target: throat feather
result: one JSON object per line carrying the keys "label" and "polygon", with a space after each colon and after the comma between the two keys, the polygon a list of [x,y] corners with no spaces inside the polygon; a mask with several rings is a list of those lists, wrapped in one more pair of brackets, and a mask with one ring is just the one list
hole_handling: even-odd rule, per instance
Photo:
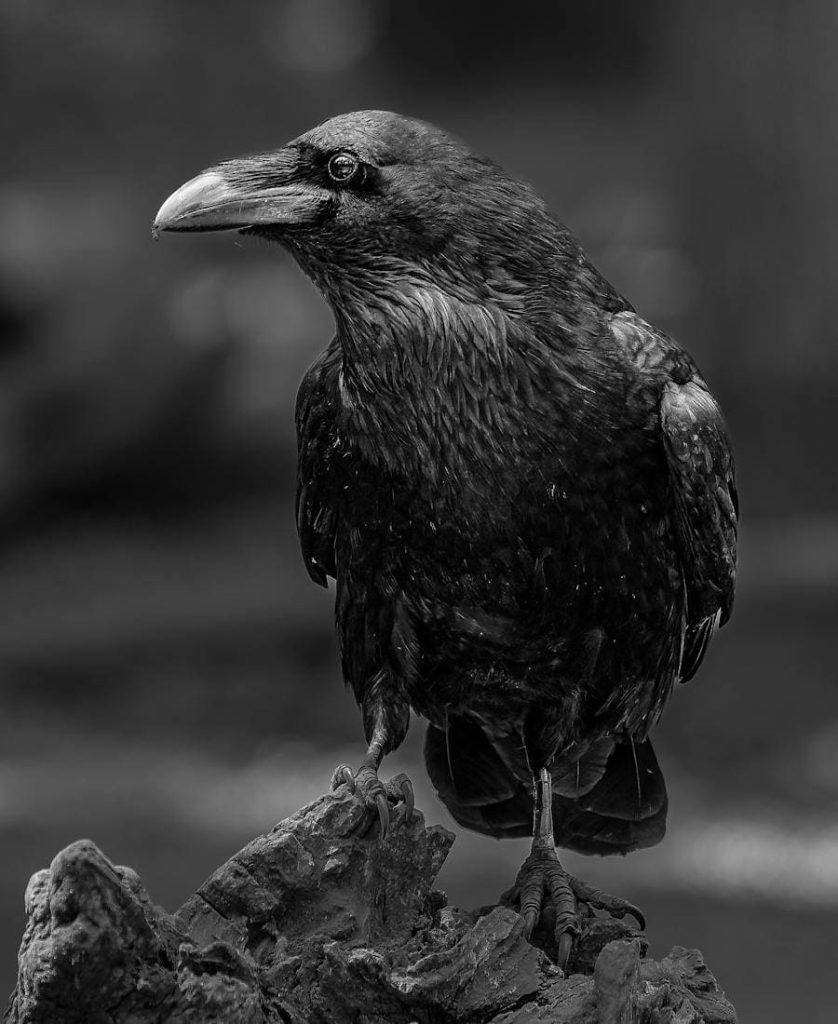
{"label": "throat feather", "polygon": [[441,290],[429,287],[403,288],[387,293],[386,300],[341,317],[340,334],[344,356],[339,383],[344,431],[364,448],[364,456],[394,469],[463,477],[472,475],[520,433],[520,395],[533,387],[522,362],[509,346],[509,326],[506,313],[483,305],[462,301]]}

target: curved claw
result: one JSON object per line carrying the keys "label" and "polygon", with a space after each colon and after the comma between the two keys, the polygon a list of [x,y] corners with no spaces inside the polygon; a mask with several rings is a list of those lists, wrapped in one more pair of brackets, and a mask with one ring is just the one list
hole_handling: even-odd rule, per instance
{"label": "curved claw", "polygon": [[641,931],[645,931],[646,927],[646,923],[645,916],[636,906],[629,904],[620,912],[616,912],[612,915],[619,918],[623,917],[627,914],[634,917]]}
{"label": "curved claw", "polygon": [[372,802],[365,802],[362,812],[357,821],[349,831],[350,835],[361,837],[367,834],[377,821],[380,839],[385,839],[389,828],[389,813],[382,809],[382,800],[386,809],[386,798],[377,795]]}
{"label": "curved claw", "polygon": [[527,940],[529,940],[536,925],[538,920],[538,910],[530,908],[525,911],[522,916],[524,923],[524,935]]}
{"label": "curved claw", "polygon": [[567,967],[572,949],[574,936],[572,932],[566,930],[557,936],[557,962],[562,971],[566,973]]}
{"label": "curved claw", "polygon": [[342,785],[347,785],[352,793],[356,791],[355,775],[351,768],[345,764],[341,764],[334,769],[330,784],[331,791],[335,791]]}
{"label": "curved claw", "polygon": [[390,809],[385,788],[379,779],[376,770],[365,764],[355,773],[348,765],[339,765],[332,774],[331,787],[333,791],[345,784],[351,793],[363,801],[363,810],[356,822],[349,830],[351,835],[361,836],[368,832],[377,819],[381,841],[386,838],[390,830]]}
{"label": "curved claw", "polygon": [[383,841],[388,836],[390,822],[389,807],[386,796],[380,792],[375,798],[375,805],[378,816],[380,832],[380,839]]}
{"label": "curved claw", "polygon": [[572,876],[568,875],[568,881],[577,899],[593,908],[604,911],[614,918],[621,919],[630,914],[636,921],[641,931],[645,930],[646,926],[645,916],[638,908],[624,899],[603,892]]}

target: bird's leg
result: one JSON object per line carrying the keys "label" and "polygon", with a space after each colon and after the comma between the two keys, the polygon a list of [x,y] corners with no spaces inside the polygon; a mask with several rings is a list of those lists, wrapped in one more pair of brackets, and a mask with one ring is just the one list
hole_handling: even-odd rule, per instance
{"label": "bird's leg", "polygon": [[545,903],[551,903],[555,911],[554,931],[557,944],[559,965],[564,969],[568,961],[574,936],[578,931],[576,900],[555,849],[552,814],[552,781],[548,768],[542,768],[535,784],[535,816],[531,851],[521,868],[514,887],[518,890],[519,909],[524,921],[526,938],[530,937],[540,917]]}
{"label": "bird's leg", "polygon": [[365,831],[377,817],[381,839],[386,838],[390,827],[390,803],[403,805],[404,818],[412,818],[414,806],[414,796],[412,784],[405,774],[400,774],[383,784],[379,777],[378,771],[385,752],[388,748],[383,726],[375,729],[366,754],[356,772],[347,765],[339,765],[334,771],[331,782],[332,791],[344,784],[361,797],[365,806],[365,811],[358,824],[358,831]]}
{"label": "bird's leg", "polygon": [[552,782],[549,770],[543,767],[535,784],[535,808],[534,829],[531,851],[520,870],[514,886],[502,899],[506,902],[517,903],[524,921],[525,935],[529,938],[548,905],[554,913],[554,932],[557,948],[557,958],[560,968],[566,969],[575,936],[579,931],[579,904],[603,910],[620,919],[628,913],[635,917],[641,929],[645,928],[644,917],[638,909],[623,899],[605,894],[568,874],[559,860],[555,847],[552,814]]}

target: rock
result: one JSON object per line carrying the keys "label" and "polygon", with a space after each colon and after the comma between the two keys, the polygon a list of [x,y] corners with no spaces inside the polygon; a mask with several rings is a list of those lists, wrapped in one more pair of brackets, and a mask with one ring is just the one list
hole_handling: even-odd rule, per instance
{"label": "rock", "polygon": [[517,913],[504,906],[470,912],[451,908],[432,886],[455,837],[441,827],[426,828],[419,811],[407,822],[401,809],[386,840],[355,832],[362,811],[357,800],[345,788],[317,800],[251,842],[215,872],[173,916],[154,906],[135,872],[113,864],[88,839],[72,844],[31,879],[26,896],[27,922],[20,951],[18,981],[6,1018],[13,1024],[163,1024],[399,1024],[470,1021],[485,1024],[702,1024],[735,1024],[735,1014],[698,953],[677,947],[659,963],[645,958],[646,943],[624,924],[594,917],[586,922],[571,967],[577,972],[566,978],[543,950],[525,940]]}

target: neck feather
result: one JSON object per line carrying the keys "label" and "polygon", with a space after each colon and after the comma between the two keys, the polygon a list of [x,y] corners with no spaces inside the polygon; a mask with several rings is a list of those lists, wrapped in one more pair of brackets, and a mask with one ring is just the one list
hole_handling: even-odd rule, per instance
{"label": "neck feather", "polygon": [[419,476],[435,488],[480,486],[493,480],[498,462],[522,447],[531,431],[533,384],[531,367],[514,340],[521,327],[512,314],[498,306],[471,301],[423,281],[401,281],[385,293],[365,294],[361,303],[345,292],[334,306],[344,358],[340,378],[341,414],[345,432],[362,450],[365,457],[391,471]]}

